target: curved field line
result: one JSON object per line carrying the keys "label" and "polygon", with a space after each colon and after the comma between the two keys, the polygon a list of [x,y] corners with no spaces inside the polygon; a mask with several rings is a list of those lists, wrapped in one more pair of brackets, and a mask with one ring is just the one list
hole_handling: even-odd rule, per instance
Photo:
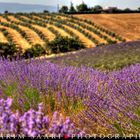
{"label": "curved field line", "polygon": [[84,35],[78,31],[66,25],[63,25],[64,27],[70,30],[78,36],[79,38],[84,44],[87,48],[95,47],[96,45],[89,39]]}
{"label": "curved field line", "polygon": [[[38,25],[34,23],[33,25],[32,23],[32,27],[36,28],[37,30],[41,31],[46,38],[47,39],[50,41],[54,40],[54,39],[56,36],[50,31],[46,28]],[[21,18],[26,20],[34,22],[35,21],[25,16],[20,16]],[[20,19],[18,20],[22,22]],[[24,21],[24,23],[25,23],[25,22]],[[30,30],[31,30],[31,29],[30,28]],[[30,37],[29,36],[29,38],[30,38]],[[43,43],[42,42],[42,44],[43,44]]]}
{"label": "curved field line", "polygon": [[[72,20],[76,21],[82,23],[82,24],[97,30],[98,31],[103,35],[107,36],[109,39],[117,41],[118,43],[122,42],[118,40],[114,37],[111,37],[111,36],[104,32],[99,29],[95,28],[94,26],[87,23],[83,21],[78,21],[75,19]],[[96,40],[100,40],[98,41],[103,40],[101,42],[104,40],[104,42],[108,42],[104,39],[100,38],[97,34],[93,33],[94,32],[90,31],[91,32],[94,34],[95,34],[95,39],[97,36],[98,39]],[[61,17],[60,15],[57,17],[60,17],[64,20],[72,19],[70,17],[66,17],[62,15]],[[84,27],[79,26],[82,28]],[[73,24],[75,24],[74,22]],[[85,30],[87,30],[86,28]],[[80,18],[79,17],[79,19],[80,19]],[[71,21],[71,23],[72,23],[72,22]]]}
{"label": "curved field line", "polygon": [[13,16],[8,16],[8,18],[12,21],[20,23],[21,23],[23,22],[19,20]]}
{"label": "curved field line", "polygon": [[56,36],[50,31],[46,28],[36,25],[31,24],[33,25],[32,26],[41,31],[46,37],[49,41],[50,41],[54,40]]}
{"label": "curved field line", "polygon": [[[32,27],[33,27],[42,32],[46,38],[47,39],[50,41],[54,40],[56,36],[56,35],[49,30],[48,30],[46,26],[46,28],[36,24],[35,22],[33,25],[32,23]],[[34,22],[34,20],[33,20],[28,17],[24,16],[19,16],[23,18],[23,19],[27,19],[26,20]],[[40,18],[36,16],[36,18],[40,19]]]}
{"label": "curved field line", "polygon": [[[80,19],[87,19],[93,22],[97,25],[99,25],[99,26],[104,28],[105,29],[112,31],[116,33],[120,36],[124,38],[128,41],[132,40],[131,39],[127,39],[129,38],[123,34],[122,31],[123,31],[127,32],[128,31],[123,29],[128,29],[126,28],[130,25],[124,20],[125,18],[125,14],[102,14],[96,15],[96,14],[91,15],[85,14],[87,15],[73,15],[76,17]],[[117,18],[117,17],[121,17],[123,19],[119,20],[119,21],[118,23]],[[131,20],[132,22],[132,17],[134,16],[130,17],[130,14],[127,14]],[[114,20],[113,21],[112,15],[114,16]],[[123,22],[125,23],[123,27],[122,21]],[[139,19],[137,15],[137,20]],[[115,26],[118,24],[120,26]],[[132,29],[133,31],[133,28]],[[132,32],[131,33],[132,35]]]}
{"label": "curved field line", "polygon": [[[47,25],[47,27],[52,27],[56,30],[63,36],[71,37],[66,31],[54,25],[49,24],[45,24]],[[32,16],[39,19],[40,20],[41,20],[43,19],[37,16]],[[50,18],[48,15],[47,18]],[[43,22],[45,23],[45,21]]]}
{"label": "curved field line", "polygon": [[18,26],[19,28],[25,31],[29,39],[33,45],[38,44],[43,45],[45,42],[39,37],[37,33],[30,29],[30,28],[19,25]]}
{"label": "curved field line", "polygon": [[0,26],[2,28],[6,29],[8,31],[9,35],[12,39],[14,43],[15,44],[19,47],[23,49],[24,50],[32,47],[31,46],[20,34],[21,33],[19,33],[15,30],[4,26]]}
{"label": "curved field line", "polygon": [[[81,33],[77,30],[64,24],[62,24],[64,27],[70,30],[79,37],[79,38],[84,44],[87,48],[95,47],[96,45],[89,39],[83,34]],[[40,17],[41,21],[42,19],[42,17],[41,19]],[[45,19],[43,19],[44,20],[45,23]],[[53,19],[52,21],[54,22]],[[43,22],[44,21],[42,21],[42,22]],[[56,23],[57,23],[57,22],[56,21]]]}
{"label": "curved field line", "polygon": [[6,20],[6,19],[1,16],[0,17],[0,22],[10,23],[10,22]]}
{"label": "curved field line", "polygon": [[56,25],[47,24],[47,27],[52,27],[59,32],[62,36],[67,37],[65,36],[70,37],[71,37],[69,34],[62,29],[55,26]]}
{"label": "curved field line", "polygon": [[[53,27],[54,29],[57,30],[62,36],[72,37],[66,31],[60,28],[57,27],[58,26],[52,25],[52,24],[46,24],[47,25],[47,27]],[[32,16],[38,19],[38,20],[41,20],[43,23],[45,23],[45,19],[44,22],[42,21],[42,18],[38,17],[38,16]],[[23,18],[25,17],[25,19],[30,20],[30,21],[34,21],[32,19],[28,18],[28,17],[22,16]],[[43,31],[43,27],[40,26],[41,27],[40,29],[42,29],[42,33],[45,33],[46,35],[45,30]],[[48,33],[50,34],[51,31],[48,32],[48,30],[45,28],[44,29],[46,29]],[[51,38],[52,38],[52,35],[51,35]],[[54,36],[53,39],[54,39]],[[39,27],[39,25],[38,26]],[[48,17],[48,16],[47,16]],[[53,33],[52,33],[53,34]]]}
{"label": "curved field line", "polygon": [[86,29],[87,28],[83,28],[83,27],[71,22],[67,22],[73,24],[75,26],[79,27],[87,32],[91,35],[97,40],[101,43],[107,43],[107,41],[106,40],[101,38],[97,35],[91,31]]}

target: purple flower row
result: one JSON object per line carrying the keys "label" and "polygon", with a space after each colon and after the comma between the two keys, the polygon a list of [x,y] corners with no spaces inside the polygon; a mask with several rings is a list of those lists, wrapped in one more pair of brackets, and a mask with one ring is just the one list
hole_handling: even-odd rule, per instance
{"label": "purple flower row", "polygon": [[33,60],[35,59],[25,61],[21,60],[11,62],[7,60],[0,60],[0,87],[3,91],[9,85],[15,83],[17,84],[17,93],[20,98],[27,86],[30,88],[34,88],[38,90],[40,94],[47,95],[50,91],[52,96],[58,96],[59,102],[63,104],[63,96],[68,97],[66,98],[74,103],[80,99],[84,104],[86,109],[79,113],[79,117],[75,118],[81,122],[77,125],[85,126],[91,129],[91,123],[95,130],[97,125],[114,133],[118,130],[115,129],[121,127],[124,131],[131,132],[139,133],[139,124],[140,120],[139,117],[140,113],[139,109],[140,103],[140,64],[133,65],[129,67],[125,68],[120,71],[107,72],[103,72],[87,67],[82,67],[78,68],[67,66],[60,66],[49,62],[45,59],[41,59]]}

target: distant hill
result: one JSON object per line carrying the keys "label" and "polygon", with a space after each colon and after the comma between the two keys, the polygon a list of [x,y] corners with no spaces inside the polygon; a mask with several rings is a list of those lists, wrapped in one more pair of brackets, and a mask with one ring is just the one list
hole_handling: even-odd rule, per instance
{"label": "distant hill", "polygon": [[7,10],[7,11],[15,13],[18,12],[41,12],[45,10],[47,10],[51,12],[56,12],[57,10],[58,9],[54,6],[40,5],[25,4],[13,3],[8,3],[0,2],[0,13],[2,13]]}

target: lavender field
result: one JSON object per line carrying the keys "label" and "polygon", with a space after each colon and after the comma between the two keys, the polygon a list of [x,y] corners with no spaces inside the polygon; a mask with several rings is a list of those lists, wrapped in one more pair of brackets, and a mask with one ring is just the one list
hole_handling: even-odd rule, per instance
{"label": "lavender field", "polygon": [[78,68],[70,66],[64,66],[52,63],[45,59],[35,59],[10,61],[1,59],[0,64],[0,131],[3,135],[10,134],[29,136],[50,136],[53,134],[59,136],[66,136],[70,137],[73,136],[77,137],[96,134],[98,137],[100,134],[109,135],[117,135],[122,136],[131,134],[138,135],[140,131],[140,64],[137,64],[126,67],[121,70],[108,72],[109,71],[102,71],[87,67],[82,66]]}

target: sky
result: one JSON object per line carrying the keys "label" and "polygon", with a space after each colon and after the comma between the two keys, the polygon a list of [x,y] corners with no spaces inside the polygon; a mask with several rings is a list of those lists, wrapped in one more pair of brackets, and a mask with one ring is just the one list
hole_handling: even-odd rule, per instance
{"label": "sky", "polygon": [[[140,7],[140,0],[82,0],[87,4],[88,4],[89,7],[91,7],[95,5],[100,5],[104,7],[105,8],[109,6],[116,6],[116,7],[124,9],[125,8],[138,9],[136,8]],[[0,2],[9,2],[29,4],[34,4],[49,5],[56,6],[58,3],[61,7],[61,5],[67,5],[69,6],[71,1],[73,2],[75,6],[81,3],[83,1],[81,0],[0,0]]]}

